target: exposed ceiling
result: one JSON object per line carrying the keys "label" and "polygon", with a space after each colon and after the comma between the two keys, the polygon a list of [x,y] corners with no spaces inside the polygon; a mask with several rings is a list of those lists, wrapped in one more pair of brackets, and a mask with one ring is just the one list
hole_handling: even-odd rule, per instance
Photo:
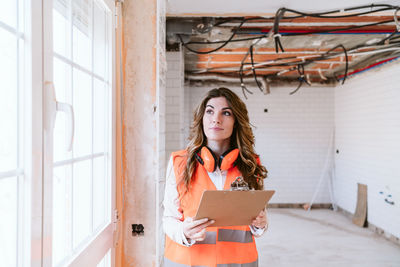
{"label": "exposed ceiling", "polygon": [[302,14],[292,10],[278,10],[275,16],[267,17],[171,17],[167,18],[167,37],[169,49],[173,49],[179,43],[184,43],[185,76],[188,80],[237,82],[245,90],[247,84],[257,82],[261,90],[268,91],[270,84],[296,82],[300,85],[307,84],[318,84],[333,85],[343,80],[349,75],[353,75],[362,71],[395,59],[400,55],[400,28],[396,18],[400,7],[388,5],[366,6],[352,9],[328,12],[321,14],[314,13]]}

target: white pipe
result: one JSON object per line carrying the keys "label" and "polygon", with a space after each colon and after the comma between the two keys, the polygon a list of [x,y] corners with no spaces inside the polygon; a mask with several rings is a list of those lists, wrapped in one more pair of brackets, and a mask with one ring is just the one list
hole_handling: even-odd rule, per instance
{"label": "white pipe", "polygon": [[[216,74],[208,75],[194,75],[186,74],[185,77],[186,79],[198,81],[210,80],[214,80],[228,82],[232,82],[237,83],[235,82],[240,82],[239,78],[228,77],[221,75]],[[263,90],[264,94],[270,94],[270,90],[269,81],[263,77],[261,76],[256,78],[262,85]],[[243,78],[243,82],[255,82],[254,77],[246,77],[248,78]]]}
{"label": "white pipe", "polygon": [[[328,175],[332,172],[332,164],[331,162],[335,159],[333,159],[334,139],[335,141],[334,135],[334,131],[333,129],[330,138],[330,142],[328,146],[328,149],[327,154],[325,159],[325,163],[323,168],[317,185],[311,200],[307,209],[309,212],[315,200],[318,193],[323,180]],[[331,200],[333,202],[334,202],[332,198]],[[331,165],[328,164],[331,163]]]}

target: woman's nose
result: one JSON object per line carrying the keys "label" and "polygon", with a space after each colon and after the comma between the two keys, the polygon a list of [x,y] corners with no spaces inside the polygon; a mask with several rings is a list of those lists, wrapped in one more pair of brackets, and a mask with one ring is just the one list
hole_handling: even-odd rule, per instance
{"label": "woman's nose", "polygon": [[221,119],[219,114],[215,114],[213,118],[213,122],[216,123],[221,123]]}

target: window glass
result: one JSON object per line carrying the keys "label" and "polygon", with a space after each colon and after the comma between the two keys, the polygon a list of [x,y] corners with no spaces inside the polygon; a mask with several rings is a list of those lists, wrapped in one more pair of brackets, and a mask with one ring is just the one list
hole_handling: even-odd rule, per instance
{"label": "window glass", "polygon": [[17,258],[17,211],[18,213],[17,205],[17,177],[10,177],[6,178],[0,178],[0,212],[1,216],[0,225],[0,234],[1,238],[0,247],[0,261],[2,266],[16,266]]}
{"label": "window glass", "polygon": [[24,146],[23,141],[23,106],[21,100],[23,95],[24,45],[24,40],[20,37],[24,34],[18,26],[18,19],[20,24],[24,21],[20,18],[18,7],[22,3],[17,0],[4,0],[0,2],[0,79],[2,84],[0,88],[0,120],[1,124],[0,137],[0,248],[0,266],[17,266],[23,256],[18,248],[23,246],[24,238],[21,234],[23,230],[18,228],[24,220],[24,212],[22,189],[21,182],[24,174],[23,163],[23,152]]}
{"label": "window glass", "polygon": [[8,32],[0,27],[0,80],[2,81],[2,85],[0,88],[0,119],[1,123],[0,140],[0,172],[10,171],[17,168],[17,159],[18,123],[18,101],[17,97],[18,87],[17,44],[17,39],[15,35]]}
{"label": "window glass", "polygon": [[16,28],[17,18],[17,7],[18,1],[12,0],[2,0],[0,6],[0,21],[4,23],[13,28]]}
{"label": "window glass", "polygon": [[73,150],[74,157],[78,157],[90,154],[92,146],[92,85],[92,81],[91,76],[79,70],[75,69],[73,71],[73,106],[75,114],[75,134]]}
{"label": "window glass", "polygon": [[91,234],[91,216],[92,212],[91,207],[91,166],[90,161],[85,161],[74,164],[73,171],[73,238],[73,247],[75,248],[87,237]]}

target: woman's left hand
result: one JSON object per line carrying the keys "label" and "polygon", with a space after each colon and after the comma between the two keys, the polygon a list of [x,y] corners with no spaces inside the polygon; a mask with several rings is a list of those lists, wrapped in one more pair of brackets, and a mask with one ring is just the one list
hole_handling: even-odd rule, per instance
{"label": "woman's left hand", "polygon": [[267,223],[267,215],[266,210],[262,210],[256,218],[252,221],[252,225],[257,228],[262,228],[262,229],[266,227]]}

